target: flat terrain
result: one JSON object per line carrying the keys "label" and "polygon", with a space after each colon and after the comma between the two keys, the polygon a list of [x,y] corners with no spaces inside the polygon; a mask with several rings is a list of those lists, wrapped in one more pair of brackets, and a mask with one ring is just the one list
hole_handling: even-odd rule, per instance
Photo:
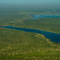
{"label": "flat terrain", "polygon": [[[9,59],[12,60],[21,60],[19,59],[24,60],[24,59],[27,60],[39,60],[37,59],[42,60],[49,60],[47,59],[52,60],[59,60],[60,58],[60,44],[57,44],[52,42],[46,38],[42,35],[40,34],[32,33],[21,31],[14,30],[2,28],[0,28],[0,59],[2,60],[6,60],[4,59],[9,60]],[[10,10],[7,11],[7,9],[4,13],[2,10],[2,14],[0,11],[0,26],[4,25],[4,26],[8,25],[18,27],[24,28],[28,28],[42,30],[51,32],[58,33],[60,34],[60,18],[43,18],[35,20],[30,20],[30,18],[34,18],[29,14],[34,14],[30,12],[22,12],[18,11],[18,12],[15,10],[11,11],[13,10],[8,11]]]}

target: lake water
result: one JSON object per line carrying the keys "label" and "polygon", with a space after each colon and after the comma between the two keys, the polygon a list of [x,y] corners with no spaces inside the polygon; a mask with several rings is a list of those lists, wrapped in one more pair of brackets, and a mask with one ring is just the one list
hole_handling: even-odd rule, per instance
{"label": "lake water", "polygon": [[0,26],[0,27],[5,28],[12,29],[19,30],[27,32],[30,32],[42,34],[47,38],[51,40],[50,41],[57,43],[60,43],[60,34],[54,33],[49,32],[40,30],[33,29],[21,28],[10,26]]}
{"label": "lake water", "polygon": [[[49,32],[40,30],[32,29],[25,28],[21,28],[10,26],[0,26],[0,27],[5,28],[12,29],[19,30],[27,32],[30,32],[42,34],[47,38],[51,40],[50,41],[57,43],[60,43],[60,34]],[[32,15],[34,18],[31,19],[36,19],[48,17],[60,17],[60,15]]]}
{"label": "lake water", "polygon": [[60,15],[31,15],[31,16],[35,17],[31,19],[35,19],[44,18],[50,17],[49,18],[53,17],[53,18],[57,17],[58,19],[60,16]]}

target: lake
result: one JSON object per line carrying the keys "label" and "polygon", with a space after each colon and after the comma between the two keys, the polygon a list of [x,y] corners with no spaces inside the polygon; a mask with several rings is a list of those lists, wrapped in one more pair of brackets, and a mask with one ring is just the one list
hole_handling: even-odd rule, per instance
{"label": "lake", "polygon": [[[24,31],[27,32],[31,32],[35,33],[42,34],[51,41],[56,43],[60,43],[60,34],[50,32],[46,31],[38,30],[34,29],[22,28],[15,27],[11,26],[0,26],[0,27],[5,28],[11,29]],[[32,15],[34,18],[31,19],[36,19],[49,17],[60,17],[60,15]]]}
{"label": "lake", "polygon": [[35,18],[31,18],[34,19],[45,18],[49,17],[48,18],[54,17],[53,18],[55,18],[55,17],[60,18],[60,15],[30,15]]}
{"label": "lake", "polygon": [[32,29],[25,28],[21,28],[10,26],[0,26],[0,27],[5,28],[12,29],[19,30],[27,32],[30,32],[42,34],[47,38],[51,40],[50,41],[57,43],[60,43],[60,34],[49,32],[40,30]]}

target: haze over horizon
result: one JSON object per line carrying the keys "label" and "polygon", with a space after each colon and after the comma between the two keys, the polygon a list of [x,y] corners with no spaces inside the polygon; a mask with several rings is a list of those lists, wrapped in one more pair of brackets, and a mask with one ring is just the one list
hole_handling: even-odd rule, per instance
{"label": "haze over horizon", "polygon": [[39,6],[40,7],[60,7],[60,0],[0,0],[0,7],[3,6],[4,8],[5,5],[8,6],[6,5],[11,6],[9,5],[16,6],[26,6],[31,7],[29,6],[35,7]]}

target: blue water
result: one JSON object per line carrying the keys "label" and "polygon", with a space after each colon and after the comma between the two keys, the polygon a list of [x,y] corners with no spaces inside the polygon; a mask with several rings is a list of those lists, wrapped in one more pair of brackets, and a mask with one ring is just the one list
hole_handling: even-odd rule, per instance
{"label": "blue water", "polygon": [[[42,34],[47,38],[51,40],[50,41],[57,43],[60,43],[60,34],[49,32],[40,30],[32,29],[25,28],[21,28],[10,26],[0,26],[0,27],[5,28],[12,29],[19,30],[27,32],[30,32]],[[33,15],[31,16],[35,17],[29,20],[42,18],[51,17],[60,17],[60,15]]]}
{"label": "blue water", "polygon": [[21,28],[10,26],[0,26],[1,27],[11,29],[19,30],[27,32],[30,32],[42,34],[47,38],[51,40],[50,41],[57,43],[60,43],[60,34],[54,33],[49,32],[40,30],[33,29]]}
{"label": "blue water", "polygon": [[56,17],[60,17],[60,15],[31,15],[31,16],[35,17],[31,19],[35,19],[44,18],[50,17],[51,19],[51,17],[55,18]]}

